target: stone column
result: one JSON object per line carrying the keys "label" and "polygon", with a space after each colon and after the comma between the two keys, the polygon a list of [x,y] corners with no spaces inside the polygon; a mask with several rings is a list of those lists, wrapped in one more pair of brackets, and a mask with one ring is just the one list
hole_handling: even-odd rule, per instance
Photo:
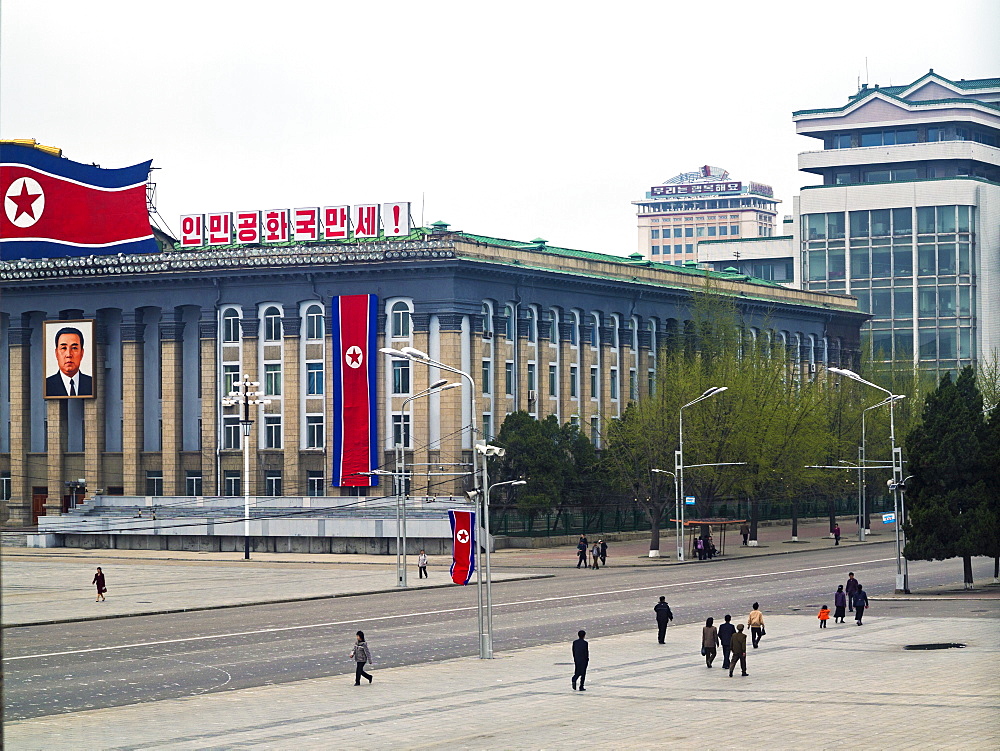
{"label": "stone column", "polygon": [[301,318],[297,314],[282,318],[283,342],[283,385],[282,390],[283,412],[283,450],[282,493],[287,496],[304,495],[305,491],[300,463],[302,440],[301,436],[302,422],[303,387],[301,370],[300,339]]}
{"label": "stone column", "polygon": [[220,471],[217,462],[220,425],[218,424],[219,404],[222,396],[219,392],[221,374],[218,369],[217,358],[218,345],[217,341],[218,325],[216,309],[202,310],[202,317],[198,322],[201,353],[201,432],[200,436],[202,481],[204,495],[209,496],[221,495],[222,490],[219,486]]}
{"label": "stone column", "polygon": [[182,408],[183,402],[183,382],[182,349],[184,322],[180,310],[175,309],[173,315],[162,317],[159,328],[161,364],[162,422],[161,455],[163,478],[163,495],[168,496],[183,495],[185,488],[180,456],[183,440]]}
{"label": "stone column", "polygon": [[[242,338],[242,371],[240,375],[248,374],[252,381],[260,382],[261,386],[257,391],[263,391],[262,373],[259,364],[258,349],[259,319],[255,317],[244,317],[240,319]],[[263,410],[253,406],[251,410],[251,419],[255,421],[250,436],[241,439],[250,441],[249,469],[250,477],[242,477],[243,489],[248,488],[251,496],[261,495],[263,491],[263,482],[258,482],[259,468],[259,450],[263,443],[263,433],[264,429]]]}
{"label": "stone column", "polygon": [[[429,409],[430,397],[420,397],[408,403],[405,412],[411,416],[410,429],[410,447],[406,452],[406,464],[412,477],[410,493],[414,495],[427,493],[426,474],[421,478],[420,473],[426,470],[425,466],[429,461],[430,416]],[[446,335],[439,330],[439,352],[434,351],[431,340],[431,315],[423,312],[414,312],[411,317],[413,347],[444,363],[460,368],[460,357],[453,354],[451,345],[445,343]],[[459,378],[452,374],[431,369],[417,362],[410,362],[411,393],[415,394],[428,388],[433,381],[442,378],[453,380]],[[442,395],[441,400],[442,409],[438,435],[452,437],[445,439],[455,451],[455,455],[461,456],[461,437],[454,433],[460,429],[460,417],[453,422],[446,418],[445,407],[451,404]],[[393,411],[401,410],[404,397],[390,397]],[[394,455],[390,447],[386,467],[395,470]],[[460,399],[454,399],[455,404],[460,404]],[[392,440],[387,443],[392,446]]]}
{"label": "stone column", "polygon": [[30,343],[32,329],[23,325],[8,328],[10,395],[10,412],[11,430],[10,443],[11,497],[7,504],[9,511],[8,524],[15,526],[30,526],[32,522],[32,494],[33,482],[27,460],[31,444],[31,426],[30,403],[31,396],[41,388],[41,384],[31,384],[30,373],[31,352]]}
{"label": "stone column", "polygon": [[84,400],[84,418],[85,422],[84,451],[85,476],[87,481],[87,493],[90,497],[99,488],[105,488],[103,468],[103,455],[105,450],[106,430],[105,426],[106,404],[106,394],[105,379],[108,338],[107,325],[98,321],[95,326],[95,337],[93,357],[93,388],[94,398]]}
{"label": "stone column", "polygon": [[141,463],[141,456],[144,445],[144,336],[145,324],[141,323],[141,312],[127,313],[123,311],[121,325],[123,390],[123,427],[122,442],[124,495],[145,495],[145,483]]}
{"label": "stone column", "polygon": [[66,437],[67,429],[65,418],[67,410],[67,399],[50,399],[46,401],[47,415],[47,450],[46,454],[48,495],[45,506],[47,516],[61,515],[62,509],[62,498],[67,490],[64,481],[77,478],[64,478],[63,465],[67,442]]}
{"label": "stone column", "polygon": [[[481,400],[476,393],[476,415],[470,415],[471,422],[479,431],[474,434],[468,431],[469,424],[463,418],[463,405],[467,398],[469,384],[460,376],[442,371],[439,377],[462,383],[462,388],[447,391],[437,397],[440,413],[439,434],[442,438],[440,453],[446,456],[462,457],[465,451],[474,450],[474,444],[481,440]],[[462,327],[464,315],[457,313],[443,313],[438,315],[439,360],[462,371]],[[410,403],[415,409],[413,416],[422,418],[418,424],[427,425],[430,403],[430,398],[420,398]],[[464,491],[462,478],[456,478],[456,482],[451,487],[443,484],[437,487],[423,490],[425,494],[436,495],[447,491],[461,495]],[[418,454],[421,458],[416,461],[429,462],[428,454]],[[478,390],[478,381],[475,372],[470,372],[472,378]],[[451,451],[448,445],[453,439],[455,450]],[[462,436],[468,436],[468,449]],[[455,436],[451,440],[446,436]],[[433,483],[435,478],[430,478]]]}

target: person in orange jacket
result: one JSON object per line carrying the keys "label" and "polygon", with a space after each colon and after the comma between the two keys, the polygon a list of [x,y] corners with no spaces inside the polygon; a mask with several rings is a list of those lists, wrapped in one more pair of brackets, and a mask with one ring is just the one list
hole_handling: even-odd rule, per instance
{"label": "person in orange jacket", "polygon": [[819,610],[818,617],[820,621],[820,628],[826,629],[827,625],[827,622],[830,616],[830,612],[829,607],[825,605]]}

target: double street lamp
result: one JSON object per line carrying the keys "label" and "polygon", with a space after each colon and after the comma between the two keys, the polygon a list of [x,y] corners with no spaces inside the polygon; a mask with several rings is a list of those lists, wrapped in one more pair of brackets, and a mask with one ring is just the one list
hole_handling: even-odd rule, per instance
{"label": "double street lamp", "polygon": [[269,399],[259,399],[265,394],[255,390],[260,386],[259,382],[251,381],[249,375],[244,374],[241,381],[233,383],[233,389],[222,400],[223,407],[238,406],[243,406],[243,414],[240,423],[242,430],[244,509],[244,560],[250,560],[250,491],[249,458],[250,442],[249,438],[254,421],[250,418],[251,406],[257,406],[271,404]]}
{"label": "double street lamp", "polygon": [[897,572],[896,577],[896,592],[909,593],[907,560],[901,554],[903,542],[901,529],[905,519],[905,508],[901,504],[899,491],[903,481],[902,453],[901,448],[896,447],[894,421],[894,403],[906,396],[895,394],[884,388],[864,379],[854,371],[845,368],[831,367],[828,372],[845,377],[881,391],[888,396],[878,406],[887,402],[890,407],[890,435],[892,451],[892,468],[893,476],[889,486],[893,494],[895,521],[895,537]]}
{"label": "double street lamp", "polygon": [[677,549],[677,561],[684,561],[684,523],[685,505],[679,503],[684,497],[684,463],[683,454],[684,450],[683,429],[683,410],[707,399],[726,391],[729,387],[710,387],[702,395],[679,408],[679,450],[675,452],[675,470],[678,486],[676,501],[680,506],[679,515],[675,516]]}

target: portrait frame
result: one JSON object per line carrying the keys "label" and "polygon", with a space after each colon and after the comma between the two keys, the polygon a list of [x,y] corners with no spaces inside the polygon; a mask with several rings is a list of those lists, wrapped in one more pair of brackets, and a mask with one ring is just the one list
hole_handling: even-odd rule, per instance
{"label": "portrait frame", "polygon": [[[43,321],[43,346],[42,393],[44,399],[87,399],[96,397],[96,386],[94,376],[94,362],[93,351],[94,345],[95,323],[93,319]],[[65,392],[65,387],[60,377],[60,367],[57,359],[55,338],[60,331],[65,328],[78,330],[83,338],[82,357],[80,361],[79,371],[81,384],[79,394],[71,396]]]}

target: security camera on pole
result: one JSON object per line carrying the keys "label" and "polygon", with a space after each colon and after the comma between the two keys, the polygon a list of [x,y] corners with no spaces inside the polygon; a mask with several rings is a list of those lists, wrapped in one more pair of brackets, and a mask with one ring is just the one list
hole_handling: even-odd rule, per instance
{"label": "security camera on pole", "polygon": [[233,384],[235,390],[230,392],[221,400],[224,407],[238,406],[243,405],[243,415],[241,420],[243,457],[244,523],[245,560],[250,560],[250,496],[249,455],[250,443],[249,438],[254,421],[250,417],[250,406],[261,406],[271,404],[270,400],[257,398],[263,396],[262,392],[256,391],[260,384],[250,380],[250,375],[244,374],[241,381]]}

